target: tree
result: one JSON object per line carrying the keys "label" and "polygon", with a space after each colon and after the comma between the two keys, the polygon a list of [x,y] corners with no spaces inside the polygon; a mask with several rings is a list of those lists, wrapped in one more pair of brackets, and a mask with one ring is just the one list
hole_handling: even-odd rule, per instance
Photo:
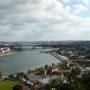
{"label": "tree", "polygon": [[66,68],[68,68],[67,63],[68,65],[68,61],[66,60],[62,61],[64,62],[57,64],[60,66]]}
{"label": "tree", "polygon": [[0,71],[0,79],[4,76],[4,72],[1,68]]}
{"label": "tree", "polygon": [[75,67],[77,68],[72,69],[72,73],[75,78],[76,76],[80,75],[81,69],[79,67]]}
{"label": "tree", "polygon": [[43,66],[46,68],[48,68],[48,65]]}

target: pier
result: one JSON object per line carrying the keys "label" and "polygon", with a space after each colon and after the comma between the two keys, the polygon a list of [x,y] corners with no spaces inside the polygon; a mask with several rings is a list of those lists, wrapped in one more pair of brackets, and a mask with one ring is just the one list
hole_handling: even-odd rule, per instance
{"label": "pier", "polygon": [[51,52],[53,53],[49,53],[61,61],[64,62],[64,60],[68,59],[64,56],[60,55],[59,55],[54,52]]}

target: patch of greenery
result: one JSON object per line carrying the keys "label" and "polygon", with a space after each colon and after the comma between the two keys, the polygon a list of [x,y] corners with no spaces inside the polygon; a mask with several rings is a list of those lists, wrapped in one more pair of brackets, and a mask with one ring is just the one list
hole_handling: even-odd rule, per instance
{"label": "patch of greenery", "polygon": [[86,90],[90,90],[90,74],[87,75],[83,77],[84,78],[79,79],[79,81],[85,89]]}
{"label": "patch of greenery", "polygon": [[16,80],[12,81],[14,80],[6,80],[4,81],[0,81],[0,90],[12,90],[12,87],[18,84],[21,84],[21,81]]}

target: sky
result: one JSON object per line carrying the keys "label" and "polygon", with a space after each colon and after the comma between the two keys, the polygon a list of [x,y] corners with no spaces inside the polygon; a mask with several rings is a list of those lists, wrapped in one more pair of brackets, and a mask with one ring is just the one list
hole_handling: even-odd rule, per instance
{"label": "sky", "polygon": [[53,40],[51,41],[68,40],[90,40],[90,0],[0,0],[0,41],[45,41],[49,40],[47,41]]}

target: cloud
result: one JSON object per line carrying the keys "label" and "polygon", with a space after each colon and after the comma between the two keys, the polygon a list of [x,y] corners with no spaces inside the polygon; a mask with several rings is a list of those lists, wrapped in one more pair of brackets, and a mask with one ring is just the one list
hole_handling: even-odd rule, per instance
{"label": "cloud", "polygon": [[88,0],[82,0],[82,3],[87,6],[90,4],[90,1]]}
{"label": "cloud", "polygon": [[[70,34],[74,34],[74,38],[73,39],[77,38],[76,36],[81,33],[83,32],[83,28],[87,31],[90,25],[90,17],[86,18],[82,18],[82,17],[78,15],[87,10],[88,10],[88,0],[81,0],[79,4],[75,3],[72,5],[69,3],[72,1],[68,0],[63,0],[64,3],[63,3],[59,0],[23,0],[4,0],[0,0],[0,40],[7,40],[5,39],[12,40],[48,40],[54,39],[53,40],[65,39],[69,39],[70,35],[73,36]],[[78,33],[75,37],[76,32]],[[78,31],[80,28],[80,32]]]}
{"label": "cloud", "polygon": [[68,4],[70,1],[71,0],[61,0],[66,4]]}
{"label": "cloud", "polygon": [[78,14],[82,12],[87,10],[88,8],[85,6],[81,4],[77,4],[79,5],[75,5],[73,6],[74,10],[75,13]]}

